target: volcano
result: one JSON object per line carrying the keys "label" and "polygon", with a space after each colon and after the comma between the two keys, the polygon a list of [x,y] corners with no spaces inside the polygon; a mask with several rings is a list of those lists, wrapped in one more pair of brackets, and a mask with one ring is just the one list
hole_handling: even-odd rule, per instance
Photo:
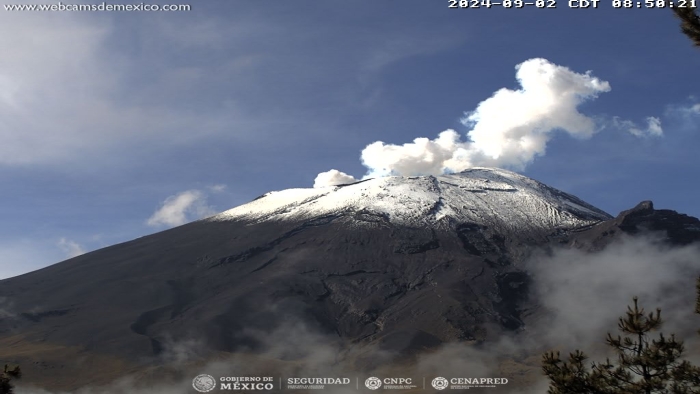
{"label": "volcano", "polygon": [[254,333],[271,332],[293,317],[319,332],[354,346],[375,346],[388,352],[408,355],[454,341],[479,344],[525,328],[527,317],[538,305],[529,296],[530,277],[521,264],[535,251],[555,244],[597,250],[621,235],[652,231],[666,232],[669,242],[685,244],[700,240],[700,221],[673,211],[655,210],[649,201],[615,218],[576,197],[519,174],[499,169],[478,168],[443,176],[387,177],[316,189],[292,189],[267,193],[251,202],[212,217],[96,251],[24,275],[0,281],[0,359],[18,364],[40,384],[71,390],[90,384],[103,384],[116,377],[162,364],[170,344],[198,337],[198,352],[204,359],[238,353],[265,353],[267,344]]}

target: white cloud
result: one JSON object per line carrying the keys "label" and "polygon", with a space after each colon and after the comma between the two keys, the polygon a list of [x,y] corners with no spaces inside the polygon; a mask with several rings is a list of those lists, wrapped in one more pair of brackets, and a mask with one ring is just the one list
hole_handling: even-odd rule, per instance
{"label": "white cloud", "polygon": [[427,138],[416,138],[413,142],[400,145],[388,145],[381,142],[376,142],[369,145],[361,152],[362,163],[370,169],[370,176],[380,176],[392,174],[401,175],[413,175],[436,174],[442,173],[454,156],[467,148],[467,144],[460,142],[460,136],[453,130],[446,130],[439,134],[438,138],[431,140]]}
{"label": "white cloud", "polygon": [[[678,104],[674,105],[669,105],[667,109],[668,114],[672,115],[680,115],[686,117],[695,116],[700,115],[700,103],[691,104],[681,105]],[[691,96],[691,100],[695,101],[695,98]]]}
{"label": "white cloud", "polygon": [[3,120],[0,124],[0,163],[25,163],[64,157],[88,142],[96,142],[102,133],[88,127],[98,117],[105,114],[104,102],[96,96],[111,84],[113,68],[108,66],[106,59],[100,59],[101,44],[108,29],[95,23],[86,23],[68,15],[63,18],[53,18],[47,13],[33,13],[32,17],[18,17],[17,13],[0,14],[1,31],[11,31],[15,34],[0,34],[0,46],[5,54],[0,61],[0,116]]}
{"label": "white cloud", "polygon": [[[284,95],[260,112],[260,103],[275,100],[278,90],[291,91],[313,87],[327,90],[329,82],[336,85],[329,91],[342,96],[344,101],[360,102],[376,88],[371,78],[396,62],[409,57],[436,52],[465,39],[455,34],[415,27],[387,33],[381,24],[358,35],[355,27],[330,23],[312,27],[292,17],[281,25],[277,18],[260,15],[253,18],[246,12],[239,14],[233,24],[231,18],[208,14],[181,16],[151,15],[148,21],[111,14],[95,19],[83,13],[6,13],[0,13],[0,47],[4,51],[0,63],[0,165],[79,165],[88,162],[93,166],[121,162],[138,154],[145,155],[165,145],[182,146],[195,141],[206,143],[217,140],[251,143],[261,140],[279,142],[284,129],[278,122],[304,110],[316,108],[314,96],[306,100],[290,100]],[[324,52],[322,62],[307,55],[318,50],[318,42],[310,45],[307,36],[317,36],[320,28],[324,33],[324,43],[336,45],[334,37],[344,36],[342,55],[336,51]],[[306,123],[317,123],[325,130],[325,120],[297,114]],[[194,50],[202,55],[194,59],[182,59],[176,54]],[[341,70],[358,78],[337,79],[338,67],[346,67]],[[272,35],[284,38],[271,41],[265,38]],[[296,78],[278,78],[288,72]],[[129,155],[117,154],[129,150]]]}
{"label": "white cloud", "polygon": [[661,122],[659,118],[655,117],[648,117],[647,119],[647,123],[648,123],[646,131],[647,135],[655,136],[659,136],[663,135],[663,130],[661,126]]}
{"label": "white cloud", "polygon": [[503,88],[497,91],[489,98],[481,102],[474,111],[468,112],[461,123],[470,128],[465,141],[455,130],[444,130],[436,139],[416,138],[413,142],[400,145],[389,144],[379,141],[368,145],[361,153],[362,162],[368,169],[368,176],[403,175],[434,175],[451,171],[460,171],[475,166],[497,166],[523,169],[538,156],[545,154],[547,144],[556,130],[564,131],[577,138],[588,138],[598,131],[593,120],[579,112],[577,108],[583,102],[611,89],[609,83],[594,77],[588,72],[582,74],[552,63],[545,59],[535,58],[526,61],[516,66],[516,78],[522,87],[517,90]]}
{"label": "white cloud", "polygon": [[351,183],[358,181],[354,177],[338,170],[333,169],[328,171],[320,173],[315,179],[314,184],[314,188],[319,188],[328,186],[332,186]]}
{"label": "white cloud", "polygon": [[673,128],[674,133],[677,137],[681,133],[689,133],[686,135],[695,135],[700,125],[700,103],[697,102],[698,98],[691,95],[686,103],[673,103],[666,106],[664,113],[664,117],[669,124],[669,127]]}
{"label": "white cloud", "polygon": [[153,227],[164,226],[178,226],[193,220],[205,217],[215,213],[212,207],[208,206],[206,202],[206,195],[202,192],[198,190],[188,190],[166,198],[159,209],[147,220],[146,224]]}
{"label": "white cloud", "polygon": [[72,258],[86,253],[86,251],[77,243],[71,240],[65,238],[61,238],[58,242],[57,245],[65,254],[67,258]]}
{"label": "white cloud", "polygon": [[225,191],[227,187],[225,184],[217,184],[209,187],[209,190],[214,193],[219,193]]}
{"label": "white cloud", "polygon": [[[170,65],[156,77],[142,83],[134,83],[134,77],[148,79],[148,70],[162,67],[147,63],[153,60],[147,56],[134,56],[127,51],[111,49],[118,17],[89,18],[73,13],[63,13],[59,18],[53,13],[6,13],[0,13],[0,46],[3,50],[0,68],[0,165],[61,164],[87,161],[104,163],[110,160],[123,160],[118,154],[126,145],[143,147],[179,143],[221,132],[235,110],[206,115],[180,110],[171,103],[179,96],[173,91],[192,82],[186,78],[187,68]],[[161,32],[149,24],[144,37],[158,36]],[[199,72],[206,75],[205,70],[193,70],[195,74]],[[145,41],[140,45],[154,45]],[[154,99],[165,96],[168,100]]]}
{"label": "white cloud", "polygon": [[584,138],[592,136],[596,131],[593,120],[578,112],[577,107],[583,102],[611,89],[609,83],[591,76],[589,72],[582,74],[576,73],[565,67],[556,65],[544,59],[530,59],[516,66],[516,77],[522,87],[518,91],[502,88],[490,98],[480,103],[464,120],[465,125],[474,125],[468,134],[476,150],[495,160],[500,165],[522,168],[536,156],[544,154],[546,142],[551,138],[551,133],[556,130],[563,130],[574,136]]}
{"label": "white cloud", "polygon": [[647,125],[646,129],[640,129],[634,122],[627,120],[622,120],[617,117],[613,117],[613,125],[618,128],[623,129],[628,132],[638,137],[658,137],[663,136],[663,130],[661,126],[661,122],[659,118],[655,117],[646,117]]}

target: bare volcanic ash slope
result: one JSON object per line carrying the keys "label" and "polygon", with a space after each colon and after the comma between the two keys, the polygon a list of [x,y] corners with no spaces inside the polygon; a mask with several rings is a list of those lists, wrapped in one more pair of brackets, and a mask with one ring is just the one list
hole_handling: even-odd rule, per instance
{"label": "bare volcanic ash slope", "polygon": [[302,322],[307,329],[356,347],[371,345],[388,352],[408,355],[450,341],[479,343],[522,328],[530,278],[520,265],[535,247],[560,240],[612,217],[577,198],[520,175],[499,169],[475,168],[454,175],[415,177],[384,177],[345,185],[314,189],[293,189],[268,193],[249,203],[204,220],[92,252],[22,276],[0,281],[0,359],[21,364],[27,377],[65,389],[105,383],[111,378],[176,359],[175,344],[196,340],[197,353],[202,359],[234,353],[265,353],[270,345],[260,339],[292,321]]}

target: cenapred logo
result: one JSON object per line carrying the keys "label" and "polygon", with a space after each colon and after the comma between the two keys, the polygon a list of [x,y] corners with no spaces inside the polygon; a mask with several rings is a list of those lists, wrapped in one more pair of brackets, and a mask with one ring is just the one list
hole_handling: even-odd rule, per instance
{"label": "cenapred logo", "polygon": [[438,390],[450,389],[465,390],[472,388],[495,388],[500,385],[504,385],[508,384],[508,378],[502,378],[451,378],[437,377],[432,380],[431,385]]}
{"label": "cenapred logo", "polygon": [[193,379],[192,384],[193,388],[199,392],[203,393],[212,391],[216,387],[217,381],[213,376],[206,374],[200,374]]}
{"label": "cenapred logo", "polygon": [[442,390],[446,389],[449,385],[449,383],[447,379],[443,377],[437,377],[433,379],[431,383],[434,388],[438,390]]}
{"label": "cenapred logo", "polygon": [[371,390],[375,390],[379,389],[382,385],[382,383],[380,379],[376,377],[371,377],[365,380],[365,386]]}

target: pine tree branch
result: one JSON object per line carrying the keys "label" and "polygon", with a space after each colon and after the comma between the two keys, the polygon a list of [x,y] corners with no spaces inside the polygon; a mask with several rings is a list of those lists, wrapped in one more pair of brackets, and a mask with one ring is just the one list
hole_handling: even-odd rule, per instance
{"label": "pine tree branch", "polygon": [[[614,337],[608,332],[607,343],[617,352],[617,360],[614,365],[608,358],[605,363],[591,363],[590,369],[585,365],[587,358],[580,350],[570,354],[567,361],[561,360],[559,353],[550,352],[543,355],[542,369],[550,381],[549,394],[641,394],[645,393],[672,394],[700,394],[700,368],[680,359],[684,351],[683,341],[676,338],[672,333],[669,337],[660,332],[657,340],[650,338],[650,333],[662,326],[660,309],[653,313],[646,314],[635,296],[633,306],[628,307],[626,317],[619,320],[618,328],[625,335]],[[698,303],[700,303],[700,278],[698,284]]]}
{"label": "pine tree branch", "polygon": [[681,8],[676,6],[673,10],[675,14],[681,21],[681,31],[692,40],[695,46],[700,46],[700,16],[696,12],[696,8],[692,7],[687,7]]}

